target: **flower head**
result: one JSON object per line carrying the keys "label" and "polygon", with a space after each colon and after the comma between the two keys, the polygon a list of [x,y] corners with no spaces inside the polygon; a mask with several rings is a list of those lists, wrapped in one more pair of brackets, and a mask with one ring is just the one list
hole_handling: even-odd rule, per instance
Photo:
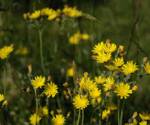
{"label": "flower head", "polygon": [[121,83],[116,85],[115,94],[116,92],[117,96],[119,96],[122,100],[124,98],[125,100],[128,96],[129,97],[130,94],[132,94],[132,90],[129,85],[130,84],[124,83],[123,82]]}
{"label": "flower head", "polygon": [[99,77],[95,77],[94,80],[97,84],[102,84],[106,81],[106,77],[104,76],[97,76]]}
{"label": "flower head", "polygon": [[75,73],[75,71],[74,67],[71,67],[67,69],[67,71],[66,75],[69,77],[73,77]]}
{"label": "flower head", "polygon": [[45,82],[45,77],[41,76],[36,76],[35,78],[31,80],[32,86],[36,89],[43,87]]}
{"label": "flower head", "polygon": [[119,67],[123,65],[124,64],[124,60],[121,56],[121,59],[119,56],[118,58],[115,58],[114,62],[113,60],[113,64],[117,67]]}
{"label": "flower head", "polygon": [[31,125],[37,125],[37,123],[39,123],[41,119],[41,117],[37,114],[35,113],[31,115],[29,119]]}
{"label": "flower head", "polygon": [[76,7],[71,7],[65,6],[63,10],[62,11],[64,15],[75,18],[77,17],[81,17],[82,16],[82,12],[76,9]]}
{"label": "flower head", "polygon": [[89,104],[89,102],[86,96],[80,95],[76,95],[73,99],[73,104],[76,109],[81,109],[81,110],[86,108]]}
{"label": "flower head", "polygon": [[104,109],[106,110],[103,110],[102,114],[102,118],[103,120],[108,118],[111,112],[109,109]]}
{"label": "flower head", "polygon": [[4,46],[4,47],[0,49],[0,59],[6,59],[14,49],[13,46],[14,45],[10,45],[8,46]]}
{"label": "flower head", "polygon": [[4,101],[5,99],[4,95],[2,94],[0,94],[0,102]]}
{"label": "flower head", "polygon": [[61,114],[57,114],[56,116],[52,118],[52,121],[53,125],[64,125],[65,121],[65,119],[63,115]]}
{"label": "flower head", "polygon": [[129,75],[129,74],[133,73],[138,70],[138,68],[136,64],[132,61],[128,61],[127,63],[122,66],[122,71],[125,75]]}
{"label": "flower head", "polygon": [[44,94],[48,97],[53,97],[51,98],[55,97],[55,96],[58,92],[58,88],[56,84],[51,82],[52,83],[48,83],[45,87]]}
{"label": "flower head", "polygon": [[150,63],[148,62],[144,64],[144,69],[147,74],[150,74]]}

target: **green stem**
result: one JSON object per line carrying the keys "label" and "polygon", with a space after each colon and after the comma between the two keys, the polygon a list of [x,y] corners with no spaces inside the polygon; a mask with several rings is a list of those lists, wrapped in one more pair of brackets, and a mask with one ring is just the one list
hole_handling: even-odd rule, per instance
{"label": "green stem", "polygon": [[117,117],[118,121],[118,125],[120,125],[120,99],[118,99],[118,119]]}
{"label": "green stem", "polygon": [[120,113],[120,125],[122,125],[123,121],[123,115],[124,105],[124,101],[123,101]]}
{"label": "green stem", "polygon": [[74,108],[74,112],[73,121],[73,125],[75,125],[75,120],[76,114],[76,110]]}
{"label": "green stem", "polygon": [[[36,116],[38,113],[38,100],[37,93],[36,89],[34,89],[35,95],[36,107]],[[37,117],[36,120],[36,125],[38,125],[37,121]]]}
{"label": "green stem", "polygon": [[81,114],[81,110],[79,110],[78,119],[77,120],[77,124],[75,125],[79,125]]}
{"label": "green stem", "polygon": [[44,62],[43,51],[43,43],[42,34],[42,30],[40,28],[38,31],[39,35],[40,49],[40,55],[41,67],[44,74],[45,72]]}
{"label": "green stem", "polygon": [[82,110],[82,124],[80,125],[84,125],[84,110]]}

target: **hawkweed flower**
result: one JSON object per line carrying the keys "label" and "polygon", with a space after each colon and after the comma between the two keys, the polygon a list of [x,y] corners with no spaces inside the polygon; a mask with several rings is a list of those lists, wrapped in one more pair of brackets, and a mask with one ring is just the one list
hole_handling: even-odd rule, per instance
{"label": "hawkweed flower", "polygon": [[150,120],[150,114],[148,113],[139,113],[140,118],[144,121],[146,121]]}
{"label": "hawkweed flower", "polygon": [[80,17],[82,16],[82,12],[80,11],[75,7],[73,7],[65,6],[62,11],[64,15],[65,15],[69,17],[75,18]]}
{"label": "hawkweed flower", "polygon": [[29,19],[34,20],[38,19],[41,15],[41,11],[39,10],[35,10],[33,13],[29,14]]}
{"label": "hawkweed flower", "polygon": [[89,104],[88,98],[86,96],[80,95],[79,94],[77,95],[73,98],[73,104],[76,109],[78,109],[82,110],[86,108]]}
{"label": "hawkweed flower", "polygon": [[106,82],[106,77],[104,76],[98,76],[94,78],[95,83],[100,84],[104,84],[105,80]]}
{"label": "hawkweed flower", "polygon": [[89,93],[90,97],[94,99],[98,98],[99,96],[100,98],[101,93],[101,89],[100,91],[97,87],[95,88],[90,90]]}
{"label": "hawkweed flower", "polygon": [[8,103],[4,95],[2,94],[0,94],[0,102],[2,105],[3,106],[7,106]]}
{"label": "hawkweed flower", "polygon": [[58,88],[56,84],[52,82],[48,83],[45,87],[44,94],[48,97],[52,97],[53,99],[58,92]]}
{"label": "hawkweed flower", "polygon": [[143,121],[139,122],[139,125],[148,125],[147,122],[148,121]]}
{"label": "hawkweed flower", "polygon": [[69,77],[73,77],[75,73],[75,71],[74,67],[71,67],[67,69],[66,75]]}
{"label": "hawkweed flower", "polygon": [[131,89],[129,84],[121,82],[121,83],[116,85],[115,92],[117,95],[118,97],[119,95],[120,99],[127,99],[127,96],[128,98],[131,93],[132,95],[132,89]]}
{"label": "hawkweed flower", "polygon": [[104,90],[105,92],[111,90],[113,87],[115,82],[114,78],[109,76],[109,77],[106,78],[105,84],[103,84],[104,88]]}
{"label": "hawkweed flower", "polygon": [[31,115],[29,119],[31,125],[36,125],[40,122],[41,118],[38,114],[35,113]]}
{"label": "hawkweed flower", "polygon": [[40,107],[38,111],[38,114],[40,114],[40,116],[48,116],[48,107],[46,106],[42,107]]}
{"label": "hawkweed flower", "polygon": [[53,125],[64,125],[65,123],[65,117],[61,114],[57,114],[56,116],[52,118],[52,121]]}
{"label": "hawkweed flower", "polygon": [[119,57],[115,58],[115,60],[113,62],[113,64],[117,67],[119,67],[123,65],[124,64],[124,60],[123,57]]}
{"label": "hawkweed flower", "polygon": [[4,95],[2,94],[0,94],[0,102],[4,101],[5,99]]}
{"label": "hawkweed flower", "polygon": [[45,77],[43,76],[35,76],[37,77],[33,77],[35,78],[31,80],[31,85],[32,83],[33,88],[37,89],[43,87],[45,83]]}
{"label": "hawkweed flower", "polygon": [[147,74],[150,74],[150,63],[148,62],[144,64],[144,69]]}
{"label": "hawkweed flower", "polygon": [[117,47],[115,43],[111,43],[106,41],[105,45],[104,46],[104,52],[109,53],[110,53],[114,52],[117,48]]}
{"label": "hawkweed flower", "polygon": [[102,120],[107,119],[111,113],[112,112],[108,109],[106,109],[102,111]]}
{"label": "hawkweed flower", "polygon": [[132,61],[128,61],[127,63],[122,66],[122,72],[126,75],[128,75],[137,71],[138,69],[137,65],[135,65],[137,64]]}
{"label": "hawkweed flower", "polygon": [[3,48],[0,48],[0,59],[2,59],[2,60],[7,58],[14,49],[12,44],[8,46],[4,46]]}

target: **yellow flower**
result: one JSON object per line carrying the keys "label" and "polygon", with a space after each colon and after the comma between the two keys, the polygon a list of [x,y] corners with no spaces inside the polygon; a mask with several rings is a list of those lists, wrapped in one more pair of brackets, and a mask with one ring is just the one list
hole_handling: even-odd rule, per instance
{"label": "yellow flower", "polygon": [[100,52],[96,55],[93,55],[93,58],[99,63],[103,63],[108,62],[111,58],[111,53]]}
{"label": "yellow flower", "polygon": [[48,21],[49,19],[50,21],[56,19],[60,14],[60,10],[56,10],[48,8],[43,8],[41,11],[41,15],[43,16],[47,16],[48,17]]}
{"label": "yellow flower", "polygon": [[94,79],[97,84],[102,84],[106,81],[106,77],[104,76],[97,76],[99,77],[95,77]]}
{"label": "yellow flower", "polygon": [[124,60],[121,56],[121,58],[117,57],[119,58],[115,58],[115,61],[114,59],[113,64],[117,67],[119,67],[123,65],[124,64]]}
{"label": "yellow flower", "polygon": [[45,87],[44,94],[48,97],[55,97],[55,96],[58,92],[58,88],[56,84],[51,82],[52,83],[48,83]]}
{"label": "yellow flower", "polygon": [[35,113],[31,115],[29,119],[31,125],[36,125],[40,122],[41,118],[38,114]]}
{"label": "yellow flower", "polygon": [[103,84],[104,88],[104,90],[105,92],[111,90],[115,82],[114,78],[112,77],[107,77],[106,82],[105,80],[105,84]]}
{"label": "yellow flower", "polygon": [[4,46],[4,47],[0,49],[0,59],[6,59],[14,49],[13,46],[14,45],[10,45],[8,46]]}
{"label": "yellow flower", "polygon": [[102,120],[107,119],[109,117],[110,113],[111,113],[109,109],[106,109],[102,111]]}
{"label": "yellow flower", "polygon": [[150,120],[150,114],[146,113],[139,113],[139,115],[142,120],[147,120],[145,121]]}
{"label": "yellow flower", "polygon": [[41,11],[39,10],[35,10],[34,12],[29,15],[29,19],[34,20],[38,19],[41,15]]}
{"label": "yellow flower", "polygon": [[69,67],[71,68],[67,69],[67,71],[66,75],[69,77],[73,77],[75,73],[75,71],[74,67]]}
{"label": "yellow flower", "polygon": [[0,94],[0,102],[4,101],[5,99],[4,95],[2,94]]}
{"label": "yellow flower", "polygon": [[81,35],[81,39],[84,40],[89,40],[90,36],[88,34],[84,33],[82,34]]}
{"label": "yellow flower", "polygon": [[115,43],[106,42],[104,47],[104,51],[107,53],[111,53],[115,51],[116,49],[117,48]]}
{"label": "yellow flower", "polygon": [[89,102],[86,96],[78,95],[76,95],[73,99],[73,104],[76,109],[78,109],[82,110],[86,108],[89,104]]}
{"label": "yellow flower", "polygon": [[147,121],[142,121],[138,124],[141,125],[147,125]]}
{"label": "yellow flower", "polygon": [[92,49],[93,54],[97,54],[102,51],[104,51],[104,47],[105,45],[103,41],[99,43],[93,47],[93,51]]}
{"label": "yellow flower", "polygon": [[64,125],[65,121],[65,119],[63,115],[61,114],[57,114],[56,116],[52,118],[52,121],[53,125]]}
{"label": "yellow flower", "polygon": [[138,68],[136,64],[132,61],[128,61],[127,63],[122,66],[122,71],[125,75],[129,75],[129,74],[133,73],[138,70]]}
{"label": "yellow flower", "polygon": [[45,82],[45,77],[41,76],[36,76],[35,78],[31,80],[31,82],[32,86],[36,89],[43,87]]}
{"label": "yellow flower", "polygon": [[79,44],[80,40],[81,40],[81,36],[80,32],[76,32],[76,33],[72,35],[69,39],[69,43],[75,45]]}
{"label": "yellow flower", "polygon": [[43,107],[42,108],[42,113],[44,116],[48,116],[48,108],[49,107],[45,106]]}
{"label": "yellow flower", "polygon": [[65,6],[62,11],[64,15],[71,17],[75,17],[74,18],[82,16],[82,12],[76,9],[76,7],[71,7]]}
{"label": "yellow flower", "polygon": [[117,95],[118,96],[122,99],[124,98],[125,100],[131,93],[132,95],[132,90],[130,88],[129,84],[121,82],[121,83],[116,85],[115,92]]}
{"label": "yellow flower", "polygon": [[91,97],[92,98],[94,99],[97,98],[101,95],[101,90],[97,89],[99,88],[95,88],[91,90],[90,91],[89,93]]}
{"label": "yellow flower", "polygon": [[145,62],[144,69],[147,74],[150,74],[150,63],[148,61],[146,64]]}

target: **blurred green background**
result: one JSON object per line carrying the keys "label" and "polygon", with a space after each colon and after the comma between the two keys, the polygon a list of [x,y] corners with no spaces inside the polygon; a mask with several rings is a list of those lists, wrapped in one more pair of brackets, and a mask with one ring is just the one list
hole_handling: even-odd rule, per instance
{"label": "blurred green background", "polygon": [[[23,13],[30,12],[34,10],[39,9],[44,7],[48,7],[56,9],[65,7],[64,5],[76,6],[80,10],[93,16],[97,19],[95,20],[91,20],[83,18],[79,19],[67,19],[60,22],[45,22],[41,25],[44,28],[43,33],[43,37],[44,59],[46,70],[46,75],[51,74],[52,78],[59,84],[66,82],[65,73],[66,69],[71,66],[73,61],[75,61],[80,73],[86,71],[94,75],[99,71],[97,64],[92,60],[91,55],[91,50],[94,44],[103,40],[110,39],[115,43],[124,45],[128,52],[127,54],[127,58],[136,60],[140,65],[143,57],[150,57],[150,14],[149,10],[150,6],[150,0],[78,0],[0,0],[0,46],[13,43],[15,48],[23,47],[27,47],[29,50],[29,54],[25,56],[16,55],[9,57],[9,64],[6,65],[7,69],[7,79],[8,89],[11,88],[10,95],[10,100],[14,100],[12,106],[12,111],[10,114],[6,111],[6,115],[15,115],[16,112],[20,114],[11,121],[15,123],[19,118],[20,122],[18,124],[22,123],[23,119],[29,114],[28,108],[31,108],[32,98],[31,94],[25,95],[27,94],[21,91],[25,88],[31,83],[28,79],[27,72],[27,65],[32,63],[33,69],[33,74],[41,74],[39,51],[39,42],[38,33],[32,24],[30,26],[23,18]],[[150,78],[146,76],[139,80],[139,90],[134,96],[130,98],[130,102],[126,106],[131,112],[136,111],[150,111]],[[89,42],[82,43],[76,47],[72,46],[68,43],[68,38],[77,31],[85,32],[91,35],[91,40],[87,41]],[[1,72],[1,80],[3,77],[3,69]],[[3,66],[3,62],[1,62],[1,70]],[[30,96],[31,100],[27,100]],[[127,115],[126,119],[130,118]],[[23,102],[30,102],[27,104]],[[22,111],[19,111],[21,107]]]}

